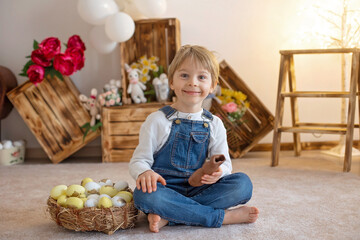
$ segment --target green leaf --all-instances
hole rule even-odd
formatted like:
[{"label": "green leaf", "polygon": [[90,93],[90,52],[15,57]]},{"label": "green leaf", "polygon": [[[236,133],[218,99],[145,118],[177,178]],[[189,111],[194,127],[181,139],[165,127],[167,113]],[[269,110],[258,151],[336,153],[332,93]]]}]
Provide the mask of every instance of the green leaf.
[{"label": "green leaf", "polygon": [[64,81],[63,75],[58,71],[54,69],[55,76],[59,78],[60,80]]},{"label": "green leaf", "polygon": [[85,124],[81,126],[81,128],[85,128],[86,129],[90,127],[90,122],[89,122],[85,123]]},{"label": "green leaf", "polygon": [[27,56],[24,58],[31,58],[31,55]]},{"label": "green leaf", "polygon": [[38,47],[39,43],[35,40],[34,39],[33,46],[34,51],[35,50],[39,48],[39,45]]},{"label": "green leaf", "polygon": [[99,122],[95,124],[95,125],[91,127],[91,130],[94,132],[99,128],[102,126],[102,122],[99,121]]},{"label": "green leaf", "polygon": [[27,77],[27,74],[25,73],[21,73],[18,75],[22,76]]},{"label": "green leaf", "polygon": [[66,48],[67,48],[67,43],[63,43]]},{"label": "green leaf", "polygon": [[21,73],[18,75],[23,76],[27,76],[27,73],[26,73],[29,67],[35,63],[31,61],[33,60],[29,60],[24,66]]},{"label": "green leaf", "polygon": [[90,130],[90,128],[87,128],[84,133],[83,138],[83,142],[84,142],[87,135]]}]

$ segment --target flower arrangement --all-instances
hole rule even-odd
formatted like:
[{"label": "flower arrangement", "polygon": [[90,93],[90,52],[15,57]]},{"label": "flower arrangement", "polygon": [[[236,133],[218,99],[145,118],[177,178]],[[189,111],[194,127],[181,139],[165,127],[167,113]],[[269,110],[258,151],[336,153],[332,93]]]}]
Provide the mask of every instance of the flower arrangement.
[{"label": "flower arrangement", "polygon": [[101,106],[107,106],[105,107],[114,106],[118,106],[122,105],[121,98],[121,96],[117,89],[112,89],[110,90],[105,92],[99,95],[99,101]]},{"label": "flower arrangement", "polygon": [[227,113],[227,116],[230,121],[239,125],[243,124],[242,118],[250,106],[250,103],[246,100],[247,96],[241,92],[228,89],[221,88],[221,95],[217,97],[221,100],[221,107],[223,111]]},{"label": "flower arrangement", "polygon": [[146,88],[146,90],[144,93],[149,101],[156,101],[156,95],[154,87],[151,82],[150,80],[156,78],[158,78],[164,71],[163,66],[156,64],[159,60],[159,58],[155,56],[151,56],[150,58],[144,55],[136,62],[130,63],[130,67],[134,69],[139,69],[141,73],[140,76],[140,81],[145,84]]},{"label": "flower arrangement", "polygon": [[63,75],[68,76],[83,68],[85,59],[84,52],[86,49],[85,45],[78,35],[73,35],[68,40],[67,44],[64,44],[66,47],[65,53],[61,53],[61,43],[59,39],[54,37],[50,37],[43,40],[40,45],[35,39],[33,43],[33,50],[30,56],[25,57],[27,58],[31,58],[25,65],[19,75],[22,76],[29,77],[29,80],[36,85],[42,82],[45,76],[49,75],[52,77],[56,76],[63,81]]}]

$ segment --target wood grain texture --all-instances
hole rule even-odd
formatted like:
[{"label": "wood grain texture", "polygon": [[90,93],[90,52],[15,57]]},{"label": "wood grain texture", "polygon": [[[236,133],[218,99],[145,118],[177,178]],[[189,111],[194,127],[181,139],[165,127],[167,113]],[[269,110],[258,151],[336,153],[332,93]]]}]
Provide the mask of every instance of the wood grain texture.
[{"label": "wood grain texture", "polygon": [[236,91],[240,91],[246,95],[247,95],[247,99],[250,103],[250,107],[243,117],[242,119],[244,123],[240,125],[236,125],[229,121],[225,112],[224,113],[220,106],[214,99],[212,102],[212,106],[211,111],[215,114],[220,115],[227,130],[227,138],[229,147],[229,151],[232,157],[236,158],[242,156],[254,146],[268,133],[273,129],[273,124],[274,118],[270,111],[269,111],[255,94],[227,63],[225,60],[220,63],[220,72],[219,83],[221,87],[231,89]]},{"label": "wood grain texture", "polygon": [[75,152],[100,135],[100,131],[94,132],[90,132],[83,142],[83,133],[81,126],[85,123],[90,121],[90,115],[83,107],[78,99],[78,91],[69,78],[65,77],[64,82],[57,78],[46,78],[37,87],[28,81],[9,92],[8,97],[13,104],[52,162],[56,163],[60,162]]}]

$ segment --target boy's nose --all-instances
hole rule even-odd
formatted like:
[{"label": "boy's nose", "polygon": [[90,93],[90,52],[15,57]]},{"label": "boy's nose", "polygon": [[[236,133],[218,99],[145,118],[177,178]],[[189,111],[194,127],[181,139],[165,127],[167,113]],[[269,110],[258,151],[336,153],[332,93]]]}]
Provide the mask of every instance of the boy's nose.
[{"label": "boy's nose", "polygon": [[192,86],[197,86],[198,84],[197,78],[195,77],[191,77],[189,80],[189,85]]}]

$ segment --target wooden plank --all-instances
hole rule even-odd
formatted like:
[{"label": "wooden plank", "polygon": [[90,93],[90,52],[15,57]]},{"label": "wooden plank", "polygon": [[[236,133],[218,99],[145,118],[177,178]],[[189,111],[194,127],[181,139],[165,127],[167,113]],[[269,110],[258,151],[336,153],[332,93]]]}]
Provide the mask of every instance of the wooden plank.
[{"label": "wooden plank", "polygon": [[285,97],[295,97],[314,98],[322,97],[327,98],[348,98],[350,97],[350,93],[348,92],[335,92],[315,91],[295,91],[293,92],[286,92],[282,93],[282,96]]},{"label": "wooden plank", "polygon": [[112,149],[118,148],[125,149],[135,149],[139,142],[139,136],[137,135],[126,135],[122,136],[110,136],[108,137],[109,141],[109,148]]},{"label": "wooden plank", "polygon": [[280,50],[280,54],[284,55],[301,54],[326,54],[345,53],[355,53],[360,51],[360,49],[358,48],[339,48],[337,49],[308,49],[290,50]]},{"label": "wooden plank", "polygon": [[276,106],[275,115],[274,127],[273,136],[273,144],[271,162],[271,166],[277,166],[279,161],[280,144],[281,136],[281,131],[279,131],[280,126],[281,127],[283,119],[284,103],[284,99],[281,95],[282,92],[284,92],[286,85],[286,76],[288,69],[288,65],[289,63],[288,58],[283,55],[281,55],[279,77]]},{"label": "wooden plank", "polygon": [[108,162],[128,162],[130,161],[134,151],[134,149],[112,149],[109,157]]},{"label": "wooden plank", "polygon": [[[296,91],[296,81],[295,72],[294,59],[293,55],[289,55],[289,69],[288,73],[289,87],[289,91],[292,93]],[[298,102],[296,97],[291,97],[290,102],[292,121],[292,126],[296,126],[296,124],[299,120],[298,106]],[[293,133],[295,156],[300,156],[301,151],[300,134],[298,133]]]},{"label": "wooden plank", "polygon": [[[81,130],[77,124],[72,112],[70,111],[61,99],[61,97],[56,93],[57,89],[54,89],[50,83],[53,79],[45,81],[38,85],[38,88],[41,93],[43,98],[42,103],[50,106],[52,113],[51,113],[53,121],[59,121],[62,126],[66,132],[70,135],[70,138],[75,139],[81,138],[83,134]],[[65,145],[69,142],[67,141]],[[41,103],[36,103],[39,104]],[[64,135],[66,134],[61,134]]]},{"label": "wooden plank", "polygon": [[59,145],[63,147],[68,144],[71,140],[71,136],[69,134],[64,128],[57,118],[54,118],[52,110],[46,103],[39,89],[40,85],[45,85],[47,83],[43,82],[42,84],[39,84],[39,86],[32,91],[28,91],[24,92],[24,94],[31,104],[33,108],[41,119],[45,126],[47,130],[56,140]]},{"label": "wooden plank", "polygon": [[101,111],[102,129],[101,133],[102,151],[102,161],[105,162],[109,162],[110,160],[110,150],[111,150],[109,142],[110,141],[109,136],[109,122],[110,108],[102,107]]},{"label": "wooden plank", "polygon": [[[299,122],[295,124],[298,126],[308,126],[325,127],[339,127],[346,128],[347,126],[347,124],[335,123],[317,123],[303,122]],[[354,124],[354,128],[359,128],[359,124]]]},{"label": "wooden plank", "polygon": [[78,97],[73,94],[74,90],[71,90],[70,88],[65,81],[61,81],[61,80],[55,77],[55,78],[50,80],[49,82],[55,90],[55,91],[58,95],[60,100],[61,100],[68,110],[71,116],[67,115],[69,117],[74,119],[79,127],[90,121],[90,116],[86,109],[82,106],[80,102]]},{"label": "wooden plank", "polygon": [[357,82],[359,78],[360,72],[360,52],[355,52],[357,53],[353,53],[352,60],[352,64],[350,84],[350,96],[348,108],[346,138],[345,152],[344,161],[343,171],[348,173],[351,169],[352,148],[354,128],[355,111]]},{"label": "wooden plank", "polygon": [[[51,161],[55,155],[63,150],[58,144],[56,140],[52,134],[47,129],[45,124],[24,94],[20,93],[16,96],[12,95],[9,99],[17,109],[19,113],[44,150],[47,154]],[[32,90],[32,88],[36,88],[34,84],[26,90]]]},{"label": "wooden plank", "polygon": [[347,128],[339,128],[327,127],[329,128],[323,127],[281,127],[277,130],[280,132],[289,132],[308,133],[313,133],[332,134],[336,134],[345,135],[347,130],[345,129]]},{"label": "wooden plank", "polygon": [[108,129],[109,135],[138,135],[140,131],[141,126],[143,123],[143,121],[133,121],[129,122],[109,122],[108,125]]}]

